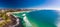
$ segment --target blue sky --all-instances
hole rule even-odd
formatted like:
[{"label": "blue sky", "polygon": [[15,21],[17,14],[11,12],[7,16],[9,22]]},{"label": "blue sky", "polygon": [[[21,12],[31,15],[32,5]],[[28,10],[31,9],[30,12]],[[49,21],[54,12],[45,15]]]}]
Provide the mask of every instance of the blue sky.
[{"label": "blue sky", "polygon": [[0,0],[0,8],[60,8],[60,0]]},{"label": "blue sky", "polygon": [[33,8],[49,8],[56,9],[60,9],[60,0],[51,0],[51,1],[45,4],[36,6],[34,7],[30,7]]}]

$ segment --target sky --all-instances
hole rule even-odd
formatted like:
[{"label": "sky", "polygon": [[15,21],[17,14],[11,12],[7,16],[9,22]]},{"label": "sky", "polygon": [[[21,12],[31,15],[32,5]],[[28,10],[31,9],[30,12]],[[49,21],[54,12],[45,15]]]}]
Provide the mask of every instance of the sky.
[{"label": "sky", "polygon": [[[38,6],[33,7],[34,8],[49,8],[60,9],[60,0],[50,0],[53,1],[49,3],[49,1],[45,6],[45,4],[41,6],[40,5]],[[31,8],[32,8],[32,7],[31,7]]]},{"label": "sky", "polygon": [[38,8],[36,9],[41,8],[60,8],[60,0],[0,0],[0,8]]}]

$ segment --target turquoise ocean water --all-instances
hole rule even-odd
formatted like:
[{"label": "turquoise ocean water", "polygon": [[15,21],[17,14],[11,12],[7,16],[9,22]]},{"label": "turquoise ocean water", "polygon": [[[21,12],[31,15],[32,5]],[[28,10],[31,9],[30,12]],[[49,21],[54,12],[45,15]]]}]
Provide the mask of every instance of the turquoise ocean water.
[{"label": "turquoise ocean water", "polygon": [[[56,21],[58,17],[58,12],[57,14],[56,10],[38,10],[36,11],[26,12],[24,12],[20,13],[22,12],[18,13],[14,13],[14,15],[19,17],[23,19],[24,22],[24,17],[26,17],[26,19],[30,22],[28,24],[24,24],[27,23],[26,21],[23,25],[26,27],[28,26],[31,27],[57,27],[55,24]],[[21,16],[24,14],[25,14],[25,16]],[[32,26],[27,25],[30,24]]]}]

